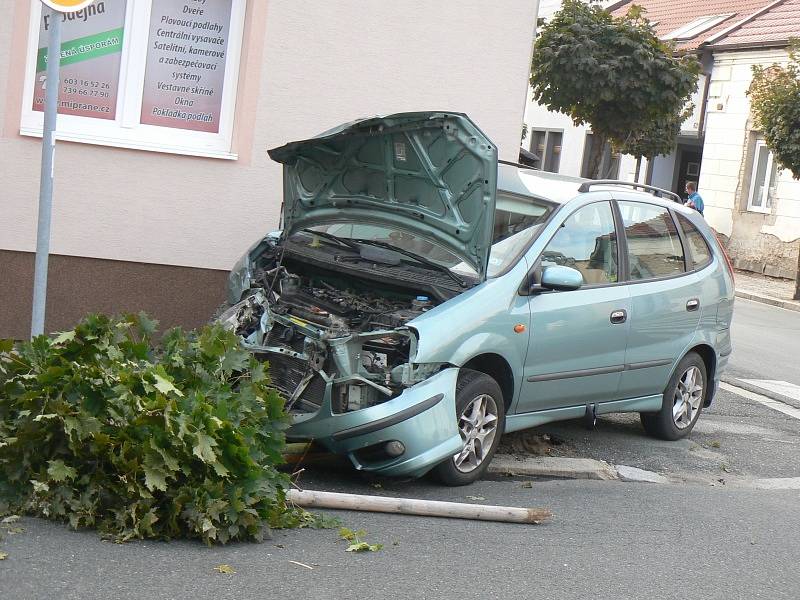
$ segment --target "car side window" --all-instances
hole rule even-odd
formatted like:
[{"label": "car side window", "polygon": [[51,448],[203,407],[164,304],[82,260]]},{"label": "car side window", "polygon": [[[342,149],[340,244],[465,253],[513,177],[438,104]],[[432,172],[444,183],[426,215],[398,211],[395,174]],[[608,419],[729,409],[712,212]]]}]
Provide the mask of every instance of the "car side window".
[{"label": "car side window", "polygon": [[678,221],[686,239],[692,259],[694,269],[699,269],[704,267],[710,263],[712,259],[711,252],[705,238],[699,230],[685,216],[678,214]]},{"label": "car side window", "polygon": [[676,225],[668,209],[656,205],[639,202],[618,201],[627,243],[630,280],[639,280],[672,276],[686,271],[686,263],[683,249]]},{"label": "car side window", "polygon": [[617,238],[612,210],[609,202],[598,202],[582,207],[564,221],[541,255],[541,264],[542,268],[554,265],[563,265],[577,269],[582,275],[586,285],[615,283],[618,279]]}]

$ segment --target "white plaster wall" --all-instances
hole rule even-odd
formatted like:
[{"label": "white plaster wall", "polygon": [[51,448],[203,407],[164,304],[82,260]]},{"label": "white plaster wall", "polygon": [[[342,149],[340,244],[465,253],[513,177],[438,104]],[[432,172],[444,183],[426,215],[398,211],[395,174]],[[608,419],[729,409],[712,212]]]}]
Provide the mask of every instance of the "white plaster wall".
[{"label": "white plaster wall", "polygon": [[[515,0],[498,4],[492,0],[400,0],[393,2],[282,0],[249,0],[248,18],[254,6],[266,7],[260,79],[253,131],[235,133],[249,145],[235,150],[253,157],[239,162],[197,158],[70,143],[58,143],[51,252],[60,254],[222,269],[228,269],[253,240],[277,225],[282,184],[280,167],[268,161],[265,150],[294,139],[300,139],[361,116],[412,110],[445,110],[467,112],[498,146],[502,159],[517,160],[537,8],[536,0]],[[0,138],[0,249],[33,251],[35,247],[40,141],[19,136],[16,128],[6,126]],[[10,98],[21,69],[9,17],[0,23],[0,83],[0,111],[7,111],[5,123],[18,123],[18,97]],[[29,0],[4,0],[5,14],[28,12]]]},{"label": "white plaster wall", "polygon": [[570,118],[563,114],[549,111],[544,107],[530,100],[530,89],[525,112],[525,122],[528,126],[528,135],[523,144],[530,151],[533,137],[532,129],[554,129],[563,131],[562,148],[558,173],[573,176],[581,176],[581,172],[586,135],[589,131],[588,126],[575,126]]},{"label": "white plaster wall", "polygon": [[[750,126],[748,122],[750,106],[746,93],[752,78],[752,66],[756,64],[767,65],[786,61],[787,55],[782,50],[719,53],[715,57],[709,90],[706,121],[706,133],[701,170],[698,186],[706,206],[705,216],[711,226],[726,235],[731,235],[735,213],[744,208],[736,203],[737,192],[746,199],[749,189],[749,175],[742,169]],[[783,170],[779,172],[779,183],[777,187],[774,217],[762,226],[761,233],[771,234],[786,242],[800,238],[800,183],[792,179],[790,171]]]},{"label": "white plaster wall", "polygon": [[[570,118],[563,114],[549,111],[544,107],[528,99],[525,114],[525,122],[528,126],[529,133],[523,144],[526,149],[531,150],[532,137],[531,130],[536,129],[554,129],[563,131],[561,160],[559,166],[558,173],[573,176],[581,177],[585,149],[586,135],[592,131],[587,125],[575,126]],[[630,155],[622,155],[620,159],[619,179],[626,181],[635,181],[636,158]],[[647,168],[647,160],[643,159],[640,169],[639,182],[644,182]],[[671,173],[669,182],[667,188],[671,187]]]},{"label": "white plaster wall", "polygon": [[672,189],[676,158],[675,151],[671,154],[666,156],[658,156],[654,158],[651,183],[653,186],[668,190]]}]

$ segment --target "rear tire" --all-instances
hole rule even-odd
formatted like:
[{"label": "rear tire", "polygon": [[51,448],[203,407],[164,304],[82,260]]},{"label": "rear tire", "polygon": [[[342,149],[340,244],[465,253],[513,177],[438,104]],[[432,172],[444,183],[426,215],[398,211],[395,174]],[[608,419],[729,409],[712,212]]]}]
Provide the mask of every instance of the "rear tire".
[{"label": "rear tire", "polygon": [[463,444],[461,450],[434,468],[433,474],[444,484],[450,486],[460,486],[469,484],[480,478],[485,473],[498,445],[504,430],[505,418],[505,408],[501,389],[494,379],[483,373],[462,368],[456,386],[456,413]]},{"label": "rear tire", "polygon": [[672,441],[686,437],[693,429],[701,413],[707,391],[707,373],[705,363],[697,353],[689,352],[679,363],[664,392],[661,409],[655,413],[640,413],[641,422],[646,432],[656,438]]}]

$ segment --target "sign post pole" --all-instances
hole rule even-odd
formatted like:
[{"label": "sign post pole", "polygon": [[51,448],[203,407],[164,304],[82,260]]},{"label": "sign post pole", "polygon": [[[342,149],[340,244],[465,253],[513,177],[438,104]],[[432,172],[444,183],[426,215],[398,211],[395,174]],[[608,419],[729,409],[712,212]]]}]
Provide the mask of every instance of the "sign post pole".
[{"label": "sign post pole", "polygon": [[44,327],[49,255],[53,185],[56,122],[57,118],[57,107],[60,83],[61,14],[51,7],[50,12],[43,132],[38,220],[32,309],[31,338],[44,333]]}]

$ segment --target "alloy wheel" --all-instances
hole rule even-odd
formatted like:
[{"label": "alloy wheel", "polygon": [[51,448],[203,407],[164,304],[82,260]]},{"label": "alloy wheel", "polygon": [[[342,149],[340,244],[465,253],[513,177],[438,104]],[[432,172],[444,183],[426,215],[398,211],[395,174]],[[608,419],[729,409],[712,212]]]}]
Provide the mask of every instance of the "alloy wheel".
[{"label": "alloy wheel", "polygon": [[699,369],[695,366],[690,366],[682,375],[678,381],[675,392],[673,402],[673,421],[678,429],[684,429],[690,426],[700,408],[704,395],[704,387],[703,377]]},{"label": "alloy wheel", "polygon": [[498,411],[497,404],[494,398],[486,393],[476,397],[466,405],[459,417],[458,427],[464,444],[461,450],[453,456],[454,465],[459,472],[468,473],[476,469],[485,459],[491,450],[497,432],[498,418]]}]

